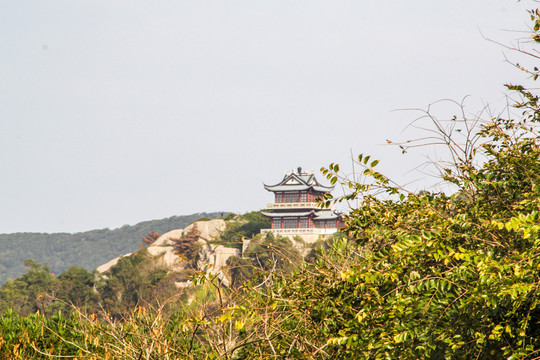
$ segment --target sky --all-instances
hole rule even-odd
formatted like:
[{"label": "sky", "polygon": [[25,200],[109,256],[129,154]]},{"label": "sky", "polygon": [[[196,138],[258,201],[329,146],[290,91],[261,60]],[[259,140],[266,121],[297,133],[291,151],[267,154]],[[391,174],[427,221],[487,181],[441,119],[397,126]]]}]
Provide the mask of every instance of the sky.
[{"label": "sky", "polygon": [[[505,49],[486,38],[507,44],[527,36],[518,31],[528,29],[527,3],[505,0],[406,1],[314,0],[203,0],[109,1],[37,0],[33,1],[2,1],[0,10],[0,233],[27,232],[75,232],[120,226],[177,215],[217,211],[247,212],[264,208],[273,198],[262,186],[281,181],[285,172],[299,167],[317,172],[332,162],[350,164],[352,154],[364,153],[381,160],[379,168],[397,181],[424,189],[433,181],[414,169],[427,158],[420,151],[404,156],[397,147],[386,145],[386,139],[399,140],[420,135],[406,126],[419,115],[413,111],[395,111],[406,108],[424,108],[441,98],[460,101],[468,95],[466,110],[473,114],[487,104],[496,109],[506,103],[505,82],[520,82],[525,76],[505,61]],[[441,117],[455,110],[443,106]]]}]

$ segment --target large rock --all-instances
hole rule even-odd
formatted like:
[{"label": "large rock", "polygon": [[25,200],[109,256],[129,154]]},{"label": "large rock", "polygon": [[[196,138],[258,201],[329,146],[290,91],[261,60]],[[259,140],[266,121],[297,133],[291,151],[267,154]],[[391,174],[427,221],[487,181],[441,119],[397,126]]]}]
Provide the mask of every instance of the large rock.
[{"label": "large rock", "polygon": [[206,271],[209,276],[215,276],[215,274],[224,286],[229,286],[230,282],[222,268],[227,266],[227,259],[232,256],[241,256],[241,250],[234,248],[227,248],[222,245],[204,244],[199,254],[199,258],[197,262],[197,269]]},{"label": "large rock", "polygon": [[[198,221],[188,226],[184,229],[172,230],[160,236],[154,243],[147,247],[148,254],[155,256],[157,261],[175,271],[183,269],[182,260],[174,251],[174,240],[180,238],[185,232],[189,232],[196,224],[197,228],[200,233],[200,242],[206,246],[208,241],[221,234],[226,229],[226,224],[224,220],[220,219],[216,219],[208,221]],[[101,273],[109,271],[111,267],[115,265],[121,257],[127,256],[132,254],[128,254],[116,258],[98,267],[96,270]]]},{"label": "large rock", "polygon": [[147,249],[150,254],[155,256],[159,256],[159,260],[164,265],[176,271],[182,269],[183,267],[181,258],[174,252],[174,240],[180,238],[185,233],[191,231],[196,224],[197,228],[200,233],[200,242],[206,244],[208,240],[211,240],[215,237],[220,235],[226,228],[226,224],[224,220],[220,219],[216,219],[208,221],[199,221],[192,224],[182,230],[173,230],[162,235],[153,243]]},{"label": "large rock", "polygon": [[191,230],[196,223],[197,228],[200,233],[200,239],[207,241],[211,240],[222,233],[226,228],[226,222],[222,219],[213,219],[215,220],[203,221],[199,221],[192,224],[185,228],[186,233]]},{"label": "large rock", "polygon": [[132,253],[127,253],[129,254],[126,254],[111,260],[108,262],[96,268],[96,271],[103,273],[109,271],[111,267],[117,264],[120,258],[132,255]]},{"label": "large rock", "polygon": [[176,271],[180,270],[183,268],[181,264],[182,262],[178,255],[174,252],[174,240],[181,238],[185,230],[179,229],[170,231],[160,236],[154,243],[147,247],[147,250],[149,254],[156,257],[156,261]]}]

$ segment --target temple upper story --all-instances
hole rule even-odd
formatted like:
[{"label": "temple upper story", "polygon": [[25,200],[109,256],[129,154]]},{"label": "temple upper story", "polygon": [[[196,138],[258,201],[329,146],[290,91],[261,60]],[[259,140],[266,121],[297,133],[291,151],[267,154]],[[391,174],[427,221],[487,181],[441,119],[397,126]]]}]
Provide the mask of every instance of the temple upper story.
[{"label": "temple upper story", "polygon": [[286,172],[284,178],[278,183],[274,185],[264,185],[266,190],[276,193],[291,192],[318,193],[325,193],[330,192],[335,188],[332,186],[324,186],[319,183],[315,177],[312,171],[306,173],[302,172],[302,168],[298,167],[297,172]]},{"label": "temple upper story", "polygon": [[323,196],[324,194],[332,191],[334,187],[329,187],[321,185],[317,180],[313,174],[313,172],[305,173],[299,167],[296,172],[287,172],[282,180],[278,183],[274,185],[268,185],[264,184],[265,189],[274,193],[275,201],[272,207],[277,208],[283,207],[284,208],[291,207],[291,204],[300,203],[304,203],[303,207],[311,207],[316,205],[317,200]]},{"label": "temple upper story", "polygon": [[271,232],[275,235],[287,236],[291,237],[297,235],[301,236],[307,241],[316,240],[321,235],[328,235],[338,231],[343,224],[341,215],[332,209],[321,209],[317,200],[333,190],[334,186],[325,186],[318,182],[312,171],[304,173],[300,167],[295,171],[287,172],[281,181],[274,185],[264,185],[264,188],[274,194],[274,202],[267,205],[262,214],[271,219],[271,229],[263,229],[262,232]]}]

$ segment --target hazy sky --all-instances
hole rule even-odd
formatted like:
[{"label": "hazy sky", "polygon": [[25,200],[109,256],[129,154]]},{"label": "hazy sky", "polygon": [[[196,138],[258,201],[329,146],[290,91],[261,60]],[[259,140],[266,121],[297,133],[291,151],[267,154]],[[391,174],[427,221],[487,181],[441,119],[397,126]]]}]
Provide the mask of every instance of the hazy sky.
[{"label": "hazy sky", "polygon": [[[392,112],[398,108],[423,107],[441,98],[459,99],[471,94],[470,111],[476,112],[484,102],[499,106],[505,97],[503,82],[520,82],[524,76],[504,62],[503,48],[484,40],[481,34],[505,43],[524,35],[508,31],[528,28],[527,3],[506,0],[324,1],[320,0],[290,1],[228,1],[133,1],[13,0],[0,3],[0,232],[74,232],[106,227],[113,228],[146,220],[205,211],[245,212],[262,208],[273,199],[261,183],[277,183],[286,171],[300,166],[317,171],[331,162],[349,163],[350,151],[368,153],[381,160],[381,167],[399,180],[412,176],[407,172],[418,164],[418,156],[403,157],[398,149],[384,145],[387,139],[403,138],[402,129],[416,116],[409,112]],[[421,173],[411,175],[421,182]]]}]

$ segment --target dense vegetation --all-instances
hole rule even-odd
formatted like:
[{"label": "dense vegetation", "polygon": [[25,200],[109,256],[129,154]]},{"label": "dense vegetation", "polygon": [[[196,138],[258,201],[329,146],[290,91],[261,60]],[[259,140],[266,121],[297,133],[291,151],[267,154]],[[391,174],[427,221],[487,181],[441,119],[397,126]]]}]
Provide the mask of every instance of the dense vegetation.
[{"label": "dense vegetation", "polygon": [[[256,235],[242,258],[230,258],[228,271],[233,285],[225,288],[216,276],[200,273],[191,276],[194,286],[177,289],[165,300],[154,303],[137,301],[116,313],[88,310],[83,306],[66,309],[72,313],[47,316],[41,311],[24,317],[8,309],[0,318],[0,356],[8,358],[50,358],[50,354],[91,359],[487,359],[540,359],[540,105],[538,96],[518,84],[507,86],[519,96],[516,116],[495,116],[485,121],[454,117],[442,122],[428,110],[423,118],[430,123],[432,136],[401,145],[403,150],[419,145],[439,143],[447,147],[449,161],[436,163],[443,181],[454,186],[454,192],[408,191],[377,170],[378,161],[363,155],[358,156],[356,166],[362,167],[363,182],[343,176],[337,163],[321,170],[331,183],[339,183],[349,192],[339,197],[325,196],[326,206],[335,201],[356,204],[346,216],[344,234],[309,247],[299,241]],[[120,291],[110,299],[120,299],[152,289],[167,275],[147,261],[143,250],[113,271],[108,279],[117,279]],[[29,261],[30,272],[20,281],[51,286],[43,266]],[[540,10],[529,13],[533,22],[532,51],[519,50],[537,59],[534,45],[540,43]],[[24,296],[35,297],[39,310],[43,291],[29,286]],[[75,270],[65,280],[84,282],[85,274]],[[528,71],[536,81],[540,71],[534,67]],[[138,278],[143,288],[129,285]],[[240,229],[242,221],[238,221],[231,229]],[[239,241],[234,233],[229,242]]]},{"label": "dense vegetation", "polygon": [[[177,284],[188,281],[206,266],[198,268],[203,244],[199,241],[200,235],[196,221],[178,239],[174,239],[174,250],[182,260],[182,269],[173,271],[161,262],[158,257],[151,256],[145,249],[141,249],[132,255],[123,257],[104,274],[96,272],[92,273],[81,267],[73,266],[58,276],[53,275],[48,266],[29,259],[24,262],[28,272],[13,280],[9,278],[0,289],[0,313],[9,309],[20,315],[28,315],[38,311],[42,314],[51,315],[61,312],[65,314],[72,312],[72,306],[94,313],[103,309],[113,316],[121,316],[140,306],[154,306],[167,302],[178,292]],[[259,234],[254,237],[251,245],[242,260],[248,261],[252,268],[262,264],[263,270],[269,266],[269,257],[278,258],[278,269],[292,270],[292,263],[278,251],[285,251],[289,254],[296,254],[296,262],[300,261],[299,256],[291,241],[284,238],[264,237]],[[241,244],[245,235],[259,233],[262,227],[267,225],[266,221],[261,221],[260,212],[253,212],[243,215],[229,215],[226,231],[212,241],[215,245],[227,242],[233,245]],[[252,270],[249,277],[237,275],[233,270],[230,277],[237,283],[239,277],[245,280],[254,276]],[[151,235],[145,243],[151,242]],[[203,218],[199,221],[205,221],[209,218]]]},{"label": "dense vegetation", "polygon": [[100,265],[118,256],[136,251],[139,247],[142,237],[152,231],[163,233],[176,229],[183,228],[202,217],[216,218],[228,213],[199,213],[185,216],[175,216],[159,220],[147,221],[132,225],[125,225],[120,228],[112,230],[106,229],[94,230],[75,234],[61,233],[48,234],[44,233],[24,233],[0,234],[0,284],[3,284],[9,277],[13,279],[27,271],[23,263],[27,259],[32,259],[39,263],[47,263],[51,272],[58,274],[64,272],[71,266],[76,265],[91,271]]},{"label": "dense vegetation", "polygon": [[[251,282],[263,287],[269,284],[269,274],[290,275],[295,267],[301,263],[301,255],[290,239],[256,234],[267,222],[261,220],[259,211],[242,215],[230,215],[223,237],[214,238],[215,245],[227,242],[236,245],[249,234],[255,235],[243,257],[231,258],[232,262],[243,261],[243,267],[231,266],[228,272],[235,286],[225,289],[215,276],[209,276],[195,268],[199,254],[192,249],[202,247],[197,241],[199,233],[196,223],[177,240],[175,248],[184,260],[185,269],[179,271],[166,268],[143,248],[131,256],[122,257],[106,274],[91,273],[79,267],[71,267],[58,277],[52,276],[47,266],[31,260],[24,262],[29,271],[16,279],[7,281],[0,289],[0,358],[49,358],[51,354],[95,359],[108,358],[180,358],[184,359],[221,358],[214,350],[222,339],[207,337],[207,330],[218,336],[225,336],[221,330],[214,328],[214,322],[228,323],[224,310],[232,305],[234,298],[239,299],[249,293],[238,289]],[[190,287],[178,287],[178,283],[185,283],[188,279],[196,283]],[[250,268],[247,273],[236,272],[240,269]]]},{"label": "dense vegetation", "polygon": [[253,211],[240,216],[229,215],[226,219],[231,221],[222,235],[214,242],[229,247],[241,248],[243,238],[251,238],[260,233],[260,229],[270,228],[270,219],[262,215],[260,211]]}]

